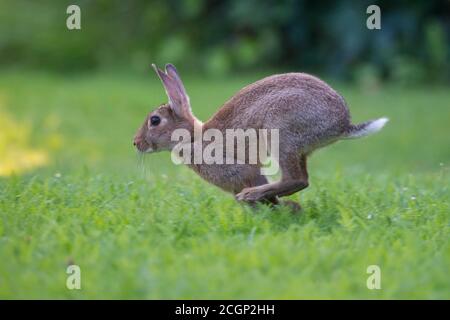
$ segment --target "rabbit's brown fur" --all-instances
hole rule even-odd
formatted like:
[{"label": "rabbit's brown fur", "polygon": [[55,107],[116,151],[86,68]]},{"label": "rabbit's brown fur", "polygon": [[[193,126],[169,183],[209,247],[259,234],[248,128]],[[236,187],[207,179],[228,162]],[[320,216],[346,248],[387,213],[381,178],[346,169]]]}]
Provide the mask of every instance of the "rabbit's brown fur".
[{"label": "rabbit's brown fur", "polygon": [[[308,187],[307,156],[314,150],[341,139],[353,138],[370,134],[380,129],[388,119],[380,119],[355,126],[351,124],[349,111],[343,98],[327,84],[314,76],[302,73],[291,73],[270,76],[245,87],[223,105],[213,117],[203,124],[192,114],[188,97],[174,65],[167,64],[166,73],[154,67],[163,83],[169,98],[169,103],[161,106],[149,115],[135,137],[135,144],[140,151],[148,151],[171,150],[176,142],[170,142],[171,133],[178,128],[188,129],[194,137],[194,127],[198,130],[217,129],[225,134],[225,129],[279,129],[279,164],[282,172],[280,181],[271,183],[260,173],[260,164],[190,164],[189,166],[203,178],[213,184],[236,195],[236,199],[252,203],[259,201],[278,203],[278,197],[289,195]],[[148,124],[149,119],[156,115],[161,118],[161,124],[154,127]],[[208,143],[202,143],[204,148]]]}]

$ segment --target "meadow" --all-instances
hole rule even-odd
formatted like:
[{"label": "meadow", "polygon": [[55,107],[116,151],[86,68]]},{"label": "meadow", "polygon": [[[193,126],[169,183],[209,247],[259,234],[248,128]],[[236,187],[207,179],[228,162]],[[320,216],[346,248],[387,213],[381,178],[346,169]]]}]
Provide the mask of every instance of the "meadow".
[{"label": "meadow", "polygon": [[[329,81],[346,99],[355,123],[383,116],[391,118],[386,127],[376,135],[359,140],[339,142],[315,153],[309,160],[310,188],[289,197],[302,203],[303,213],[294,215],[282,206],[274,209],[262,206],[254,210],[235,202],[233,197],[204,182],[187,168],[173,164],[168,153],[150,155],[141,160],[132,146],[133,135],[151,109],[167,99],[155,74],[133,75],[119,73],[59,75],[17,70],[0,74],[0,298],[55,298],[84,299],[94,298],[199,299],[283,299],[320,298],[401,299],[424,298],[450,299],[450,171],[450,91],[445,87],[422,86],[409,88],[388,84],[378,87],[366,87]],[[243,86],[260,78],[265,74],[248,74],[233,77],[204,79],[199,76],[186,76],[185,81],[195,114],[202,120],[207,120],[221,104]],[[67,290],[66,285],[66,269],[71,263],[81,267],[81,290]],[[366,285],[369,265],[378,265],[381,271],[381,290],[369,290]]]}]

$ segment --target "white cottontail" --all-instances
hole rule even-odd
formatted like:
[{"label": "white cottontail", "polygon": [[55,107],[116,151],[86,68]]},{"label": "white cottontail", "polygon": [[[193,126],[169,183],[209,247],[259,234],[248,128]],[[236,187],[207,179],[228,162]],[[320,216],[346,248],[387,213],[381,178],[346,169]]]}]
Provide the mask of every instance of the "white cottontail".
[{"label": "white cottontail", "polygon": [[167,63],[165,72],[153,65],[165,88],[169,101],[150,113],[134,138],[134,144],[140,152],[154,152],[173,149],[179,143],[171,138],[175,129],[184,129],[193,136],[195,130],[205,131],[209,129],[216,129],[225,134],[226,129],[279,129],[279,166],[281,170],[281,181],[270,183],[260,170],[261,164],[220,164],[192,163],[187,165],[209,182],[235,195],[236,199],[250,203],[261,202],[278,204],[278,197],[290,195],[308,187],[307,157],[312,151],[341,139],[357,138],[378,132],[389,119],[383,118],[355,125],[351,124],[349,111],[343,98],[328,85],[316,77],[302,73],[289,73],[270,76],[246,86],[224,104],[212,118],[203,124],[192,113],[189,98],[176,68]]}]

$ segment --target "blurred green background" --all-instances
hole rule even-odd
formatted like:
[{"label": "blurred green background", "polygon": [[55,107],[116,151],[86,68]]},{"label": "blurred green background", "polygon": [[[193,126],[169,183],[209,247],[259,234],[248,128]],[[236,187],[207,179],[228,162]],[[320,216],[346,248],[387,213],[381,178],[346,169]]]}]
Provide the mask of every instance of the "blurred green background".
[{"label": "blurred green background", "polygon": [[[49,70],[70,72],[106,69],[123,69],[135,72],[147,72],[151,62],[163,64],[169,61],[179,66],[184,71],[216,75],[228,74],[236,71],[275,70],[300,70],[324,74],[345,80],[392,81],[410,83],[449,81],[450,2],[445,0],[415,1],[334,1],[270,0],[266,1],[246,0],[207,1],[201,0],[110,1],[106,0],[88,1],[31,1],[1,0],[0,5],[0,64],[2,68],[18,65]],[[82,31],[70,31],[65,27],[66,9],[69,4],[79,4],[82,15]],[[366,7],[374,3],[381,7],[381,30],[367,30],[366,25]]]},{"label": "blurred green background", "polygon": [[[0,298],[342,298],[450,298],[450,180],[449,1],[258,1],[254,0],[202,1],[22,1],[0,0]],[[309,160],[310,188],[291,196],[305,208],[301,215],[292,215],[285,207],[251,209],[234,201],[233,197],[204,182],[186,167],[173,165],[168,152],[137,157],[131,139],[149,111],[167,99],[159,80],[149,66],[152,61],[162,66],[169,61],[177,65],[191,99],[193,112],[204,122],[241,87],[273,73],[300,71],[318,74],[345,97],[355,123],[384,116],[391,120],[379,134],[366,139],[336,143],[315,153]],[[82,291],[66,289],[66,266],[77,263],[82,271]],[[376,264],[382,269],[382,290],[366,289],[366,266]],[[367,5],[378,4],[381,8],[381,30],[366,29]],[[66,29],[67,5],[78,4],[81,9],[81,30]]]}]

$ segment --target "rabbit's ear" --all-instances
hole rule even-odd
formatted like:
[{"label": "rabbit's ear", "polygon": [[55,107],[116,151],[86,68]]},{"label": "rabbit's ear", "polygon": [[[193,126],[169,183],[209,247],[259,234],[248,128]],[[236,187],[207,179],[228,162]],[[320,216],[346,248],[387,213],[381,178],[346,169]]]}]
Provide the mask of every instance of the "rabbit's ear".
[{"label": "rabbit's ear", "polygon": [[191,112],[189,98],[187,95],[181,80],[178,75],[175,68],[173,66],[168,68],[169,71],[164,72],[160,69],[154,64],[152,65],[162,82],[169,100],[169,103],[171,107],[176,114],[181,117],[189,117],[192,115]]},{"label": "rabbit's ear", "polygon": [[173,79],[174,79],[178,87],[183,94],[187,97],[187,94],[182,81],[179,75],[177,70],[174,65],[169,63],[170,64],[166,64],[165,71],[166,69],[166,74],[167,74]]}]

